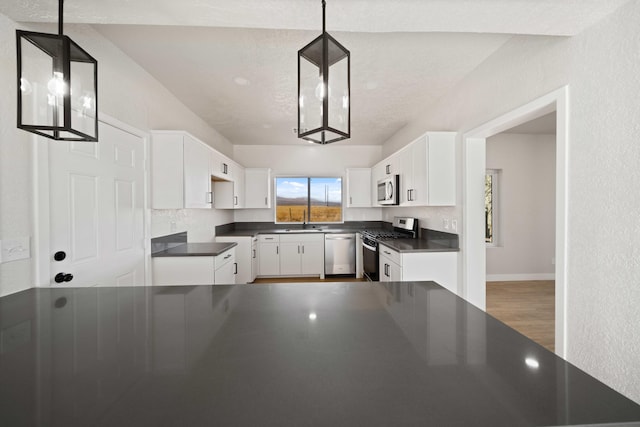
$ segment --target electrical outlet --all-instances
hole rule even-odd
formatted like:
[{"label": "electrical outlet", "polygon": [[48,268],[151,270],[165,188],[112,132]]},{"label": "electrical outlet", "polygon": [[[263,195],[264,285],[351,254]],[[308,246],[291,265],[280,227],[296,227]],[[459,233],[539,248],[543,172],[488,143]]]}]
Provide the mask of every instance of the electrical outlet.
[{"label": "electrical outlet", "polygon": [[442,221],[443,221],[443,225],[444,229],[448,230],[450,226],[449,219],[447,218],[443,218]]},{"label": "electrical outlet", "polygon": [[21,238],[6,239],[2,241],[1,248],[1,254],[0,258],[3,263],[13,261],[30,258],[30,244],[29,237],[19,237]]},{"label": "electrical outlet", "polygon": [[456,219],[452,219],[451,222],[451,227],[453,231],[457,231],[457,221]]}]

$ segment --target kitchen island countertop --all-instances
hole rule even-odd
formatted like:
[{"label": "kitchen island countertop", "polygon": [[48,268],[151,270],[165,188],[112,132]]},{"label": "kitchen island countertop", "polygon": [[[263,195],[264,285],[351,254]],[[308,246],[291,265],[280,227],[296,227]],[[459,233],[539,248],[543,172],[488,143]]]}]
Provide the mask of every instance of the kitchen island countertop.
[{"label": "kitchen island countertop", "polygon": [[0,356],[0,385],[11,393],[0,400],[0,421],[3,425],[136,426],[180,425],[295,426],[500,426],[640,425],[640,406],[433,282],[369,282],[325,283],[204,286],[167,286],[100,288],[46,288],[32,289],[0,298],[0,328],[5,338]]},{"label": "kitchen island countertop", "polygon": [[222,243],[212,242],[210,243],[185,243],[152,253],[151,257],[165,257],[188,256],[217,256],[238,245],[234,242],[226,242]]}]

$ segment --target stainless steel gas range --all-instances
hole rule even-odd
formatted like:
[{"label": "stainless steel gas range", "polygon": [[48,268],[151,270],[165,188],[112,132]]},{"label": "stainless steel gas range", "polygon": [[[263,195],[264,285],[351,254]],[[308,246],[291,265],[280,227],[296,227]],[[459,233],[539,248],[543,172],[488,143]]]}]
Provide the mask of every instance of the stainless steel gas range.
[{"label": "stainless steel gas range", "polygon": [[418,238],[418,221],[416,218],[402,217],[394,217],[393,225],[393,229],[371,229],[361,231],[363,246],[363,264],[364,274],[369,281],[379,281],[379,259],[378,242],[389,239],[408,238]]}]

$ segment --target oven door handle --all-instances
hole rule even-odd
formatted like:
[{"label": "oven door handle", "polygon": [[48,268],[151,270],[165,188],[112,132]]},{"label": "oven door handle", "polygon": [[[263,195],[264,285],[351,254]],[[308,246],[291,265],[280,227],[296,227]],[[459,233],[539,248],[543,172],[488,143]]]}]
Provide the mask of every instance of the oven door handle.
[{"label": "oven door handle", "polygon": [[374,252],[377,252],[377,248],[369,245],[363,242],[363,247],[368,249]]}]

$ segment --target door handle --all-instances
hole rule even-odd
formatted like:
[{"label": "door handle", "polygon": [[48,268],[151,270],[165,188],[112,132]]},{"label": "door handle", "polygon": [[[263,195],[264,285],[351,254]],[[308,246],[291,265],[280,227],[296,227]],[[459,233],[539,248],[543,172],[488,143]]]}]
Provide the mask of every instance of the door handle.
[{"label": "door handle", "polygon": [[234,196],[234,206],[238,205],[238,196]]},{"label": "door handle", "polygon": [[268,199],[269,198],[265,197],[265,206],[269,205],[268,204]]},{"label": "door handle", "polygon": [[256,258],[256,250],[255,249],[251,250],[253,251],[253,255],[252,258]]},{"label": "door handle", "polygon": [[59,251],[54,254],[54,260],[57,261],[63,261],[66,257],[66,253],[63,251]]},{"label": "door handle", "polygon": [[55,275],[54,280],[56,283],[69,282],[72,280],[73,280],[73,275],[71,274],[61,272]]},{"label": "door handle", "polygon": [[279,254],[279,246],[276,246],[276,254]]},{"label": "door handle", "polygon": [[238,264],[236,263],[234,263],[234,274],[238,274]]},{"label": "door handle", "polygon": [[297,249],[298,254],[300,254],[300,244],[299,246],[298,244]]},{"label": "door handle", "polygon": [[304,249],[304,245],[302,245],[302,252],[303,256],[305,252]]},{"label": "door handle", "polygon": [[213,203],[213,192],[207,192],[208,198],[207,204],[208,203],[214,204]]}]

